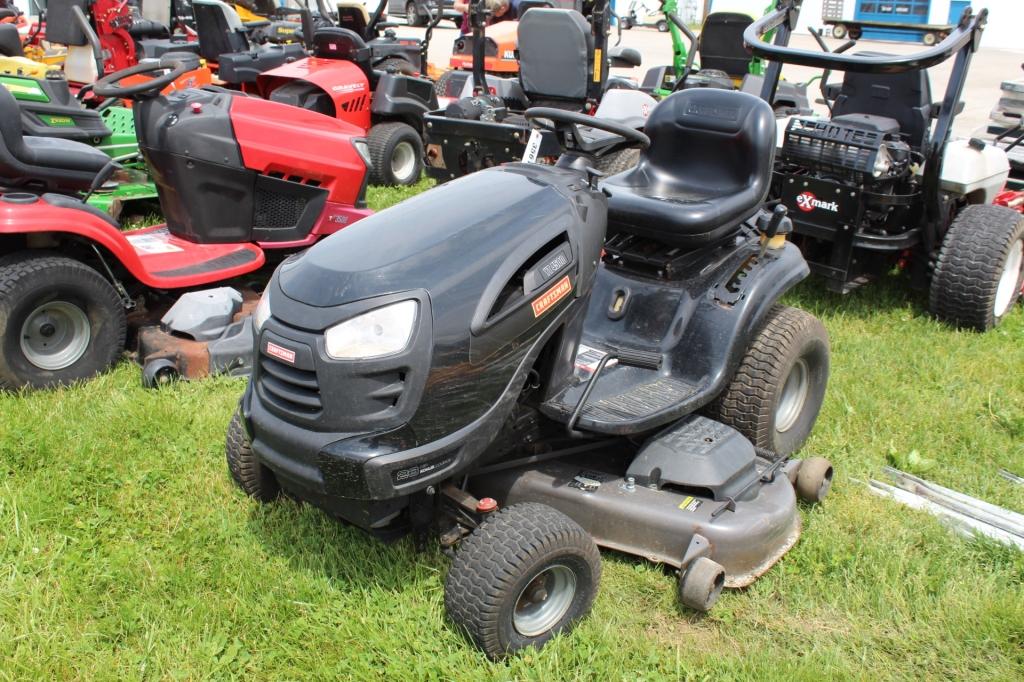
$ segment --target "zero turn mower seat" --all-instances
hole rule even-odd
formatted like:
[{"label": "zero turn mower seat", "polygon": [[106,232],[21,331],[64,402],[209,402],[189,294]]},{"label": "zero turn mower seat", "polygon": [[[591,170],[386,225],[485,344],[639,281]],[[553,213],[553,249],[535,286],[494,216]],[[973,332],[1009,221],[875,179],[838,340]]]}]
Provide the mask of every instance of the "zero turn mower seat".
[{"label": "zero turn mower seat", "polygon": [[5,57],[25,57],[21,42],[19,32],[14,24],[6,23],[8,24],[0,24],[0,56]]},{"label": "zero turn mower seat", "polygon": [[698,41],[698,60],[702,71],[710,70],[723,72],[734,78],[741,78],[748,72],[751,58],[744,45],[743,32],[754,20],[744,13],[726,12],[715,12],[708,15],[702,26]]},{"label": "zero turn mower seat", "polygon": [[[522,15],[517,30],[521,85],[531,103],[555,101],[582,101],[586,100],[593,66],[594,44],[589,25],[581,14],[573,10],[541,8],[534,8]],[[608,69],[602,68],[600,72],[602,80],[606,78]]]},{"label": "zero turn mower seat", "polygon": [[251,47],[243,25],[235,10],[220,0],[194,0],[192,4],[198,33],[200,56],[218,64],[218,77],[225,82],[236,84],[256,81],[258,74],[305,56],[305,49],[298,43],[261,45],[255,48]]},{"label": "zero turn mower seat", "polygon": [[111,158],[104,153],[86,144],[64,139],[24,136],[22,132],[19,107],[13,95],[4,88],[0,87],[0,177],[5,185],[34,187],[42,184],[47,189],[80,190],[88,189],[98,172],[104,168]]},{"label": "zero turn mower seat", "polygon": [[[914,150],[921,151],[930,131],[932,104],[929,78],[926,69],[892,74],[874,74],[845,72],[841,89],[832,107],[832,119],[857,115],[864,117],[882,117],[895,120],[899,125],[900,131]],[[856,54],[867,56],[888,56],[877,52],[862,52]]]},{"label": "zero turn mower seat", "polygon": [[627,233],[649,238],[673,246],[691,248],[714,242],[735,233],[743,221],[755,214],[761,207],[769,188],[775,145],[776,123],[772,108],[759,98],[739,92],[705,88],[676,92],[655,106],[644,129],[651,141],[650,149],[642,151],[638,165],[603,182],[602,187],[608,195],[608,234]]}]

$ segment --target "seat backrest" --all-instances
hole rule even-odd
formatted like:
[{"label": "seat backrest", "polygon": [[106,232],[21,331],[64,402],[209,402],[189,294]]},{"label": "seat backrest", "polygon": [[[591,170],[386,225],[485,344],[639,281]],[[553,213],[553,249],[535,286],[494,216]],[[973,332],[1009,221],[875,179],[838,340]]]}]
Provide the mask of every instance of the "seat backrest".
[{"label": "seat backrest", "polygon": [[367,44],[360,35],[350,29],[337,27],[325,27],[316,30],[313,36],[313,53],[316,57],[351,61],[361,68],[370,80],[372,87],[375,83],[371,62],[371,55]]},{"label": "seat backrest", "polygon": [[200,53],[203,58],[214,61],[222,54],[246,51],[251,48],[244,32],[244,27],[236,11],[221,0],[193,0],[192,5],[200,47]]},{"label": "seat backrest", "polygon": [[[845,73],[841,89],[833,105],[832,111],[833,117],[850,114],[862,114],[886,117],[896,120],[899,124],[901,133],[906,136],[908,143],[916,150],[921,152],[930,132],[932,103],[929,78],[926,69],[892,74]],[[865,56],[886,56],[879,53],[863,52],[858,54]]]},{"label": "seat backrest", "polygon": [[[574,10],[535,8],[524,14],[518,25],[518,42],[520,78],[523,89],[527,96],[535,98],[576,99],[582,100],[586,98],[593,60],[594,43],[589,24],[582,15]],[[600,71],[602,79],[606,78],[607,68]]]},{"label": "seat backrest", "polygon": [[367,40],[371,39],[373,36],[368,35],[368,28],[370,18],[365,5],[360,2],[352,2],[346,1],[337,3],[337,22],[339,27],[346,28],[354,32]]},{"label": "seat backrest", "polygon": [[0,178],[11,180],[15,178],[22,180],[22,169],[18,167],[17,158],[21,156],[24,145],[20,109],[16,99],[5,87],[0,86]]},{"label": "seat backrest", "polygon": [[90,8],[91,0],[49,0],[45,3],[46,9],[46,41],[71,46],[83,46],[89,44],[86,35],[74,17],[73,8],[77,6],[82,10],[86,17],[90,17]]},{"label": "seat backrest", "polygon": [[21,42],[20,35],[16,26],[10,23],[0,24],[0,56],[9,57],[23,57],[24,53]]},{"label": "seat backrest", "polygon": [[739,78],[748,72],[751,56],[744,47],[743,32],[754,21],[749,15],[733,12],[715,12],[708,15],[704,22],[699,36],[698,59],[701,68],[722,71],[735,78]]},{"label": "seat backrest", "polygon": [[709,88],[694,88],[675,93],[659,103],[649,115],[644,131],[651,139],[651,146],[641,154],[640,166],[653,166],[654,173],[671,179],[672,184],[711,195],[746,195],[751,211],[763,202],[769,188],[775,149],[776,121],[772,108],[758,97],[741,92]]}]

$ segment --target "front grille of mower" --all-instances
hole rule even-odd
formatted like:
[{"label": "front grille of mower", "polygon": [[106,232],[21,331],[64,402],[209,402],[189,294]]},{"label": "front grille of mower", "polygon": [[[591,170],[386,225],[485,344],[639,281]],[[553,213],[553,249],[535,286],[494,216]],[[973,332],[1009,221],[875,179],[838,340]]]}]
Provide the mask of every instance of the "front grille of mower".
[{"label": "front grille of mower", "polygon": [[877,154],[884,140],[883,133],[865,129],[838,125],[826,120],[800,119],[795,118],[790,121],[785,134],[782,157],[788,163],[832,173],[856,173],[871,176]]},{"label": "front grille of mower", "polygon": [[285,364],[261,353],[259,382],[263,396],[280,410],[306,417],[314,416],[322,412],[322,402],[316,371],[303,370]]},{"label": "front grille of mower", "polygon": [[272,229],[293,228],[300,222],[308,200],[304,197],[291,196],[263,188],[257,188],[255,196],[255,204],[253,228]]}]

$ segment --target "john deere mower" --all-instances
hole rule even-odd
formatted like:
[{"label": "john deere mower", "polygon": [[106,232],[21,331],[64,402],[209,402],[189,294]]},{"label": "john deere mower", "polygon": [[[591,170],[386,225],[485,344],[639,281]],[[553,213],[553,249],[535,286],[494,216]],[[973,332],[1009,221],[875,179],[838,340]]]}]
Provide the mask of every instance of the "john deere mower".
[{"label": "john deere mower", "polygon": [[[845,73],[840,83],[823,83],[822,89],[831,115],[826,118],[790,118],[776,163],[772,194],[792,212],[795,238],[814,272],[822,276],[830,290],[845,293],[895,268],[909,268],[912,285],[929,290],[928,308],[935,316],[952,324],[984,331],[997,325],[1011,310],[1024,280],[1024,218],[1008,207],[991,205],[1008,178],[1010,167],[1004,150],[980,139],[952,139],[952,124],[962,108],[961,99],[972,56],[977,49],[988,13],[966,10],[957,25],[941,43],[911,55],[818,52],[762,42],[761,36],[773,28],[783,35],[793,31],[801,0],[784,0],[777,11],[748,27],[744,39],[753,53],[771,62],[761,96],[771,102],[783,62]],[[946,89],[940,102],[933,101],[927,68],[950,59],[954,60]]]}]

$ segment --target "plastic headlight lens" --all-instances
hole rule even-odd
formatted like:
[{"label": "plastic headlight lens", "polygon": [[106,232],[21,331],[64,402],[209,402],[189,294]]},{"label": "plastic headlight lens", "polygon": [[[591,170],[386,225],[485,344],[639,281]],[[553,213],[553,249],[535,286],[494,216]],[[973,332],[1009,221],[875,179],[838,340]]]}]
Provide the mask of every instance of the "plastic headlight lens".
[{"label": "plastic headlight lens", "polygon": [[409,344],[416,322],[418,311],[418,302],[414,300],[408,300],[375,309],[330,328],[325,333],[325,348],[328,355],[336,360],[377,358],[397,353],[405,349]]},{"label": "plastic headlight lens", "polygon": [[372,164],[367,141],[362,138],[355,138],[351,140],[352,145],[363,161],[367,168],[371,168]]},{"label": "plastic headlight lens", "polygon": [[264,291],[253,314],[253,324],[256,331],[259,332],[265,322],[271,315],[269,299],[269,291]]}]

